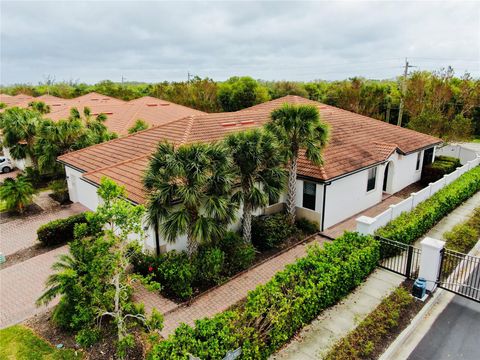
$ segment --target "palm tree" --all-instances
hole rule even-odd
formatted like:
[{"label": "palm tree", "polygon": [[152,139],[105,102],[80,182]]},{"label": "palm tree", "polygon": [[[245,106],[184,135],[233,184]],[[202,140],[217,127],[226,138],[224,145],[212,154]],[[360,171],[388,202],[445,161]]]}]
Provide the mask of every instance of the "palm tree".
[{"label": "palm tree", "polygon": [[231,191],[234,179],[229,158],[223,145],[219,144],[204,144],[200,143],[183,145],[176,148],[170,143],[164,142],[159,144],[156,152],[152,158],[144,179],[144,184],[148,192],[148,202],[147,206],[150,222],[156,229],[160,223],[160,231],[168,242],[175,242],[178,236],[187,234],[187,252],[191,258],[196,252],[199,244],[221,237],[228,224],[234,220],[237,206],[231,199]]},{"label": "palm tree", "polygon": [[286,172],[284,169],[284,158],[281,153],[278,143],[273,135],[264,131],[259,129],[235,133],[227,137],[226,142],[233,160],[234,167],[236,171],[236,175],[240,183],[240,191],[236,192],[234,196],[236,200],[243,203],[243,222],[242,226],[243,234],[243,238],[245,242],[251,242],[251,226],[252,212],[258,208],[268,205],[269,198],[278,198],[283,189],[286,178]]},{"label": "palm tree", "polygon": [[133,126],[128,129],[128,133],[131,134],[148,129],[149,127],[148,123],[141,119],[137,119]]},{"label": "palm tree", "polygon": [[38,101],[33,101],[28,104],[29,108],[40,113],[41,114],[46,114],[50,112],[50,106],[45,103],[46,102]]},{"label": "palm tree", "polygon": [[1,114],[0,121],[0,128],[3,134],[3,145],[8,148],[13,159],[23,159],[29,156],[31,157],[34,167],[37,168],[37,162],[34,149],[35,140],[38,125],[41,121],[41,114],[34,110],[15,107],[6,110]]},{"label": "palm tree", "polygon": [[271,120],[266,126],[281,142],[286,157],[289,162],[288,176],[287,213],[289,216],[289,221],[293,224],[295,220],[295,208],[296,188],[297,166],[300,149],[305,149],[306,158],[316,165],[321,165],[323,161],[322,156],[322,152],[327,143],[329,135],[329,130],[327,125],[321,121],[318,109],[312,105],[295,105],[286,103],[280,108],[272,111],[271,116]]},{"label": "palm tree", "polygon": [[31,204],[34,193],[35,195],[35,190],[30,182],[23,176],[19,176],[15,179],[11,178],[7,178],[0,187],[0,200],[5,201],[7,209],[16,211],[22,215],[28,205]]}]

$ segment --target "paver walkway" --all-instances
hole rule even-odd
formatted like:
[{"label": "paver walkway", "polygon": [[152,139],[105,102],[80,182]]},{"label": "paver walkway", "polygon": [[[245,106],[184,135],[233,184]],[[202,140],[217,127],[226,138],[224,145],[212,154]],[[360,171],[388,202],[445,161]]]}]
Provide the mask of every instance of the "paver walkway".
[{"label": "paver walkway", "polygon": [[[46,281],[51,272],[51,267],[59,254],[67,253],[68,249],[66,245],[49,252],[32,258],[4,269],[0,271],[0,328],[14,324],[45,310],[45,307],[36,308],[35,303],[36,299],[43,293]],[[50,303],[49,307],[53,306],[56,302]]]},{"label": "paver walkway", "polygon": [[37,241],[36,230],[42,225],[50,221],[66,217],[89,210],[77,202],[69,206],[58,208],[35,215],[15,219],[0,224],[0,252],[7,256],[27,247],[34,245]]},{"label": "paver walkway", "polygon": [[277,353],[270,358],[273,359],[304,360],[315,359],[321,359],[336,342],[346,335],[352,330],[372,311],[379,305],[381,301],[403,282],[404,277],[382,269],[376,269],[355,291],[351,293],[342,301],[336,305],[324,311],[310,324],[304,327],[296,337],[286,346]]},{"label": "paver walkway", "polygon": [[393,195],[392,195],[381,202],[341,222],[323,231],[323,234],[331,238],[336,238],[342,235],[346,231],[356,231],[356,218],[362,215],[373,217],[378,215],[389,208],[389,206],[401,202],[403,198]]},{"label": "paver walkway", "polygon": [[[268,282],[277,272],[282,270],[286,265],[293,262],[297,259],[306,255],[306,250],[308,245],[314,243],[322,244],[329,240],[320,236],[316,236],[311,242],[298,245],[268,261],[244,273],[221,286],[203,295],[196,299],[188,306],[180,306],[165,314],[164,319],[164,327],[162,331],[162,336],[166,337],[170,334],[182,323],[193,325],[195,320],[212,316],[227,309],[241,300],[246,297],[247,293],[251,290],[255,289],[258,285]],[[146,305],[146,311],[150,310]]]}]

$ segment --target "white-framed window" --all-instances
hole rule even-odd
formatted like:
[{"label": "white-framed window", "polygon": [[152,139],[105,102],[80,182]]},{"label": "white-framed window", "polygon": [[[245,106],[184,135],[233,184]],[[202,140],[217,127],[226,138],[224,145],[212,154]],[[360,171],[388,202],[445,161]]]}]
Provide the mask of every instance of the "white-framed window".
[{"label": "white-framed window", "polygon": [[368,169],[367,191],[368,192],[374,190],[376,185],[376,180],[377,168],[375,167]]},{"label": "white-framed window", "polygon": [[416,166],[416,170],[417,172],[420,168],[421,156],[421,152],[418,152],[417,155]]},{"label": "white-framed window", "polygon": [[316,184],[311,182],[304,181],[303,190],[303,202],[302,206],[305,208],[312,209],[310,210],[315,210],[316,196]]}]

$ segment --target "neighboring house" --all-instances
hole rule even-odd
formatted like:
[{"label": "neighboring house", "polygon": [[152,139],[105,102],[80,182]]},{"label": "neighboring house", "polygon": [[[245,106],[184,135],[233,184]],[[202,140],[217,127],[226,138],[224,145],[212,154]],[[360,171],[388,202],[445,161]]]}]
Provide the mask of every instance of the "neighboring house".
[{"label": "neighboring house", "polygon": [[[324,166],[317,166],[308,161],[303,154],[299,160],[297,186],[297,215],[318,222],[319,229],[323,230],[380,202],[384,194],[392,194],[419,180],[423,165],[433,162],[435,147],[442,141],[433,137],[330,106],[325,105],[296,96],[287,96],[282,98],[236,112],[199,115],[186,117],[145,131],[64,155],[58,159],[65,167],[71,200],[80,203],[93,210],[98,206],[99,199],[96,191],[102,177],[109,177],[126,188],[128,199],[137,204],[142,204],[146,201],[142,178],[158,142],[164,140],[179,144],[220,140],[230,133],[260,126],[269,121],[271,111],[285,103],[312,104],[318,107],[323,121],[331,127],[331,139],[324,152]],[[181,238],[174,244],[168,244],[160,238],[161,250],[185,249],[186,238]],[[155,247],[154,231],[150,227],[145,246],[151,249]],[[281,208],[277,203],[259,212],[270,213]]]},{"label": "neighboring house", "polygon": [[[37,97],[33,97],[25,95],[9,96],[11,95],[0,94],[0,99],[4,99],[8,107],[16,106],[26,108],[31,101],[42,101],[50,106],[50,112],[43,117],[56,121],[68,118],[70,113],[70,108],[76,107],[82,114],[84,108],[87,107],[91,110],[91,115],[96,116],[102,113],[108,116],[105,124],[110,131],[115,133],[120,136],[127,135],[129,130],[135,123],[138,119],[142,119],[151,127],[157,126],[192,115],[200,115],[205,114],[204,112],[156,98],[146,96],[128,102],[93,92],[73,99],[65,99],[49,95],[44,95]],[[21,169],[31,165],[31,159],[22,159],[18,160],[13,160],[15,166]],[[4,152],[9,157],[9,151],[5,147]]]}]

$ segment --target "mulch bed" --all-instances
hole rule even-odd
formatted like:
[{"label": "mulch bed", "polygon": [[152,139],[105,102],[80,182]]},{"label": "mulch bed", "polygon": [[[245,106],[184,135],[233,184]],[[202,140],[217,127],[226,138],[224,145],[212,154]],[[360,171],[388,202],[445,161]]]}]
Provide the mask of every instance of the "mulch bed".
[{"label": "mulch bed", "polygon": [[6,262],[0,265],[0,270],[4,269],[27,260],[34,257],[53,250],[59,247],[64,245],[62,244],[53,247],[45,246],[40,243],[34,245],[24,249],[22,249],[10,255],[6,256]]},{"label": "mulch bed", "polygon": [[14,220],[19,219],[26,218],[29,216],[36,215],[44,211],[43,210],[40,206],[34,203],[30,205],[29,205],[23,214],[21,215],[17,213],[13,212],[6,211],[0,212],[0,223],[5,223]]},{"label": "mulch bed", "polygon": [[[86,349],[81,349],[79,345],[76,343],[74,335],[56,326],[51,320],[52,310],[48,310],[25,321],[23,324],[33,330],[38,335],[48,341],[54,346],[61,343],[66,348],[82,351],[85,354],[84,359],[92,360],[117,359],[116,352],[116,342],[115,331],[106,329],[101,341]],[[137,331],[134,335],[136,344],[134,348],[128,350],[126,359],[133,360],[140,360],[145,359],[147,349],[145,345],[147,343],[145,335]]]}]

